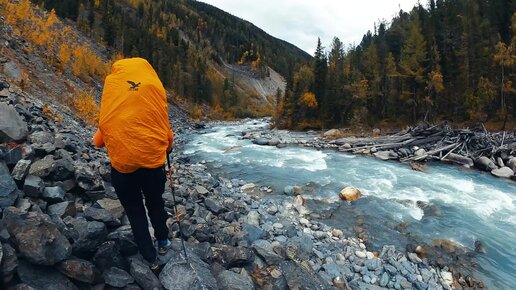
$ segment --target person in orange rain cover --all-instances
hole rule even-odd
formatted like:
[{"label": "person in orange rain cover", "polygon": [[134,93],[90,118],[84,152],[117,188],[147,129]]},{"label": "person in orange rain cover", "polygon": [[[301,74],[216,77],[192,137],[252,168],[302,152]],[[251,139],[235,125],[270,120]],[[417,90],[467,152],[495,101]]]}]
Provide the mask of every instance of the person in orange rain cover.
[{"label": "person in orange rain cover", "polygon": [[[112,184],[120,201],[124,208],[129,220],[140,254],[149,262],[150,268],[154,271],[158,270],[157,253],[164,255],[172,245],[168,238],[169,232],[166,224],[167,214],[165,210],[162,196],[165,187],[166,177],[164,166],[166,156],[171,150],[174,136],[169,124],[167,102],[165,90],[156,72],[146,60],[141,58],[130,58],[117,61],[113,64],[111,72],[106,78],[102,96],[98,131],[94,134],[93,142],[98,147],[106,147],[111,163]],[[146,209],[152,225],[158,245],[158,252],[152,241],[148,228]],[[143,200],[145,196],[145,207]]]}]

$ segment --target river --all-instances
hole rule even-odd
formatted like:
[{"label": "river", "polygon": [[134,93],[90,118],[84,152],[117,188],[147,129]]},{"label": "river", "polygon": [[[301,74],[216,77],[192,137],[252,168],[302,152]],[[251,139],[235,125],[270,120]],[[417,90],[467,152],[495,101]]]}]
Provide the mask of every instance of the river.
[{"label": "river", "polygon": [[[190,136],[182,152],[190,156],[193,162],[205,162],[213,172],[228,178],[236,178],[255,183],[260,186],[270,186],[273,190],[272,195],[278,198],[283,195],[283,188],[288,185],[299,185],[305,188],[304,197],[310,200],[308,208],[321,214],[321,220],[332,226],[340,228],[348,235],[356,235],[356,219],[364,220],[362,227],[372,248],[378,248],[385,244],[393,244],[402,250],[410,241],[419,240],[428,243],[440,239],[449,240],[474,252],[475,241],[482,241],[486,252],[474,255],[479,267],[468,269],[491,289],[516,289],[516,183],[495,178],[488,174],[441,164],[429,164],[425,172],[412,171],[407,165],[395,162],[380,161],[372,157],[353,155],[330,150],[319,150],[294,146],[279,148],[252,144],[250,140],[241,139],[242,132],[264,128],[268,124],[264,121],[250,121],[243,123],[213,126]],[[361,189],[364,197],[351,205],[338,200],[338,192],[347,185]]]}]

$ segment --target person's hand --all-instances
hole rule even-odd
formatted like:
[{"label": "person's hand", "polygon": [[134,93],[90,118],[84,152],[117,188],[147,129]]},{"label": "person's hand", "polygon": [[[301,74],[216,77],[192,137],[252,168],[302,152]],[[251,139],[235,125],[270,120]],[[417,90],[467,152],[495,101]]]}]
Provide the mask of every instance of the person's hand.
[{"label": "person's hand", "polygon": [[97,147],[99,148],[104,147],[105,144],[104,144],[102,132],[98,129],[97,130],[93,137],[93,144]]},{"label": "person's hand", "polygon": [[171,153],[172,152],[172,148],[173,142],[171,141],[170,140],[167,148],[167,153]]}]

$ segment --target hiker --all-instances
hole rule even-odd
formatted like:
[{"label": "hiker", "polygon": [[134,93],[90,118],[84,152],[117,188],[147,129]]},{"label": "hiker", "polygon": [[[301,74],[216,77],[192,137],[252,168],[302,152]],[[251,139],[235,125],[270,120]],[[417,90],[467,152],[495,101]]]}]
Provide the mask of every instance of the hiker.
[{"label": "hiker", "polygon": [[[159,269],[156,250],[149,233],[146,208],[153,228],[158,247],[158,254],[165,255],[171,246],[171,242],[168,238],[169,232],[166,224],[167,214],[165,210],[162,196],[165,187],[166,177],[164,166],[167,154],[171,151],[174,134],[170,127],[166,94],[163,86],[156,72],[146,60],[141,58],[130,58],[117,61],[112,66],[111,74],[106,77],[102,96],[98,131],[94,134],[93,142],[98,147],[106,146],[111,163],[111,172],[112,184],[121,203],[127,215],[140,253],[149,263],[151,270],[155,271]],[[143,201],[145,197],[145,207]]]}]

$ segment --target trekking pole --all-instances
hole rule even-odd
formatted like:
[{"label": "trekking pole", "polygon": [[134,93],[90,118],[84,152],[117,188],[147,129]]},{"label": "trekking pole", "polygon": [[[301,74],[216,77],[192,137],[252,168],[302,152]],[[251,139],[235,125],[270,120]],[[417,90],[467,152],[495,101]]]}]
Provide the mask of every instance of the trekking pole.
[{"label": "trekking pole", "polygon": [[173,183],[173,179],[172,174],[173,170],[171,166],[170,159],[168,151],[166,155],[167,157],[168,171],[170,187],[171,192],[172,192],[174,204],[174,210],[176,221],[178,225],[181,240],[182,246],[184,253],[186,262],[188,262],[188,259],[183,236],[181,228],[179,213],[178,214],[176,203],[177,205]]}]

